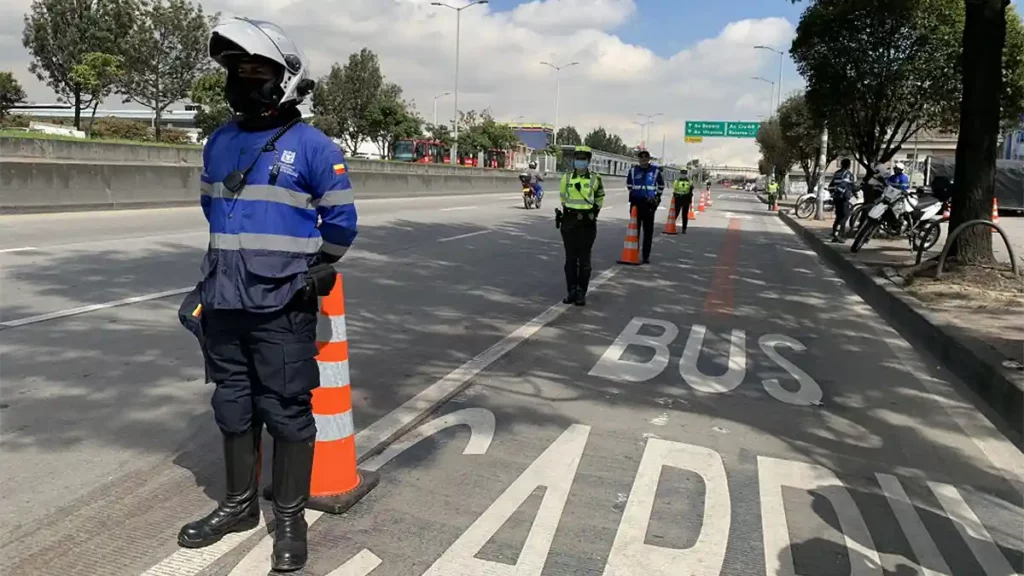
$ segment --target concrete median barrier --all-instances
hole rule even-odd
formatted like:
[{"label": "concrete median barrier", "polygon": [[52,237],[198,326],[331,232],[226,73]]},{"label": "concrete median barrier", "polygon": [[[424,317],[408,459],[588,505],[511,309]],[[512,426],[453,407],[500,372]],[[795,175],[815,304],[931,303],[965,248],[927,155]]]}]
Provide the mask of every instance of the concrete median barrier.
[{"label": "concrete median barrier", "polygon": [[[186,206],[198,203],[201,151],[197,147],[156,146],[0,137],[0,213],[27,213]],[[518,193],[519,189],[518,171],[352,159],[348,161],[350,175],[358,198],[396,198],[455,195]],[[550,175],[547,188],[552,188],[558,175]]]}]

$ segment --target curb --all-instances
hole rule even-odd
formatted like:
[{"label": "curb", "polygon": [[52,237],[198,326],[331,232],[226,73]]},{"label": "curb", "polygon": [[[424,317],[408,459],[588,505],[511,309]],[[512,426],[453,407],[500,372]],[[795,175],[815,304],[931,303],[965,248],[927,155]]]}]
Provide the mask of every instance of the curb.
[{"label": "curb", "polygon": [[942,362],[944,366],[970,387],[987,404],[981,409],[1019,448],[1024,446],[1024,374],[1003,367],[1004,358],[989,346],[963,333],[961,329],[940,320],[921,304],[884,279],[878,278],[863,264],[848,260],[811,231],[804,227],[785,212],[780,211],[779,217],[823,259],[877,312],[890,321],[900,334],[913,342],[914,347],[920,346]]}]

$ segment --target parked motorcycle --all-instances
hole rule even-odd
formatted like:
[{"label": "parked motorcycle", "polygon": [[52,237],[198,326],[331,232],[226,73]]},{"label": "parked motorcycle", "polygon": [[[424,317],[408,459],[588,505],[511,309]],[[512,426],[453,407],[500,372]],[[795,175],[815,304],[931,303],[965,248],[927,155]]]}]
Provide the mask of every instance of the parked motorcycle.
[{"label": "parked motorcycle", "polygon": [[[912,250],[928,250],[937,243],[941,234],[940,224],[943,220],[943,215],[948,205],[951,190],[946,185],[932,186],[930,192],[924,188],[912,189],[905,191],[887,184],[880,199],[869,208],[864,208],[867,212],[863,223],[858,229],[850,252],[858,252],[878,230],[884,227],[889,234],[907,237]],[[876,173],[881,174],[884,167],[876,164]]]},{"label": "parked motorcycle", "polygon": [[[800,196],[796,202],[795,209],[795,213],[798,218],[805,219],[810,217],[816,212],[817,200],[815,193],[810,192]],[[835,186],[830,185],[827,189],[823,202],[823,212],[834,212],[834,206],[833,195]],[[858,190],[851,201],[851,205],[855,207],[863,203],[863,196]]]}]

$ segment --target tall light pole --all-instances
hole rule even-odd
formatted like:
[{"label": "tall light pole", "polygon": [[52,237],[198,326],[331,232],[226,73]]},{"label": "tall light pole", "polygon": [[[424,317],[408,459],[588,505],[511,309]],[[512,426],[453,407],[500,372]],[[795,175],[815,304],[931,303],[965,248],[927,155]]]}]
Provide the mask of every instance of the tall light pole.
[{"label": "tall light pole", "polygon": [[433,98],[433,124],[436,128],[438,118],[437,109],[437,105],[438,99],[451,94],[451,92],[447,92],[438,95]]},{"label": "tall light pole", "polygon": [[451,158],[452,164],[458,164],[458,146],[457,142],[459,133],[458,100],[459,66],[460,44],[461,11],[472,6],[480,4],[487,4],[489,0],[476,0],[468,4],[459,8],[440,2],[432,2],[430,5],[449,8],[455,11],[457,15],[456,36],[455,84],[454,93],[454,141],[452,147]]},{"label": "tall light pole", "polygon": [[770,84],[772,89],[770,101],[769,119],[773,116],[772,112],[774,111],[774,101],[775,87],[775,83],[762,77],[752,77],[753,80],[763,81],[764,82]]},{"label": "tall light pole", "polygon": [[754,47],[755,49],[766,50],[770,51],[779,55],[780,59],[779,67],[778,88],[778,107],[781,107],[781,100],[783,93],[783,68],[785,53],[769,46],[759,45]]},{"label": "tall light pole", "polygon": [[561,66],[557,66],[551,63],[542,61],[540,64],[548,66],[552,68],[556,71],[556,87],[555,110],[554,125],[553,140],[553,144],[557,145],[558,120],[560,91],[560,71],[565,68],[571,67],[579,64],[579,62],[571,62]]},{"label": "tall light pole", "polygon": [[648,139],[644,140],[643,135],[643,128],[641,136],[645,143],[651,139],[652,135],[653,118],[663,115],[663,113],[648,114],[638,113],[636,114],[647,119],[647,121],[645,124],[647,127],[647,138]]},{"label": "tall light pole", "polygon": [[634,121],[633,123],[639,126],[641,131],[640,145],[645,143],[644,136],[644,131],[647,125],[647,123]]}]

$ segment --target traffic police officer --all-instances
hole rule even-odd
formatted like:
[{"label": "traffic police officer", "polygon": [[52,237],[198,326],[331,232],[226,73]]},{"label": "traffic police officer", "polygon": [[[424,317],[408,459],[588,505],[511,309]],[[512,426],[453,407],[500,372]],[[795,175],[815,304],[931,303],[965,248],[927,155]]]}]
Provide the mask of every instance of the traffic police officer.
[{"label": "traffic police officer", "polygon": [[273,510],[276,522],[271,568],[282,572],[300,570],[307,561],[305,506],[308,499],[316,428],[311,407],[312,391],[319,386],[316,339],[318,296],[328,292],[335,276],[331,264],[339,260],[357,235],[353,194],[342,152],[324,133],[302,122],[297,106],[313,89],[304,54],[279,26],[266,22],[230,17],[211,30],[209,56],[227,71],[226,99],[238,116],[213,133],[204,147],[201,206],[209,223],[210,237],[199,286],[209,378],[216,384],[211,406],[222,435],[226,472],[226,496],[210,514],[181,528],[178,538],[180,546],[198,548],[214,544],[227,533],[255,528],[259,520],[258,492],[261,432],[264,423],[274,440],[272,472]]},{"label": "traffic police officer", "polygon": [[768,206],[768,210],[773,210],[778,200],[779,189],[779,185],[775,181],[773,177],[770,177],[768,187],[767,185]]},{"label": "traffic police officer", "polygon": [[627,175],[627,189],[629,193],[630,209],[636,207],[639,227],[643,237],[642,242],[642,259],[644,264],[649,263],[653,239],[654,221],[656,213],[665,185],[661,169],[650,162],[651,156],[648,150],[641,150],[638,155],[638,164],[632,166]]},{"label": "traffic police officer", "polygon": [[676,215],[682,215],[682,233],[686,235],[689,218],[688,215],[692,202],[693,183],[689,178],[687,170],[683,169],[680,173],[679,178],[673,183],[673,195],[676,208]]},{"label": "traffic police officer", "polygon": [[556,213],[556,224],[560,226],[566,256],[564,269],[568,294],[562,303],[586,306],[586,295],[592,272],[591,253],[596,237],[596,221],[604,203],[605,192],[600,174],[589,171],[593,152],[588,146],[576,146],[573,153],[573,171],[562,176],[560,187],[560,197],[563,211]]},{"label": "traffic police officer", "polygon": [[855,179],[851,169],[851,162],[848,158],[842,160],[840,169],[834,173],[830,186],[834,206],[835,216],[832,232],[832,243],[844,243],[846,222],[851,209],[850,203],[853,196]]}]

